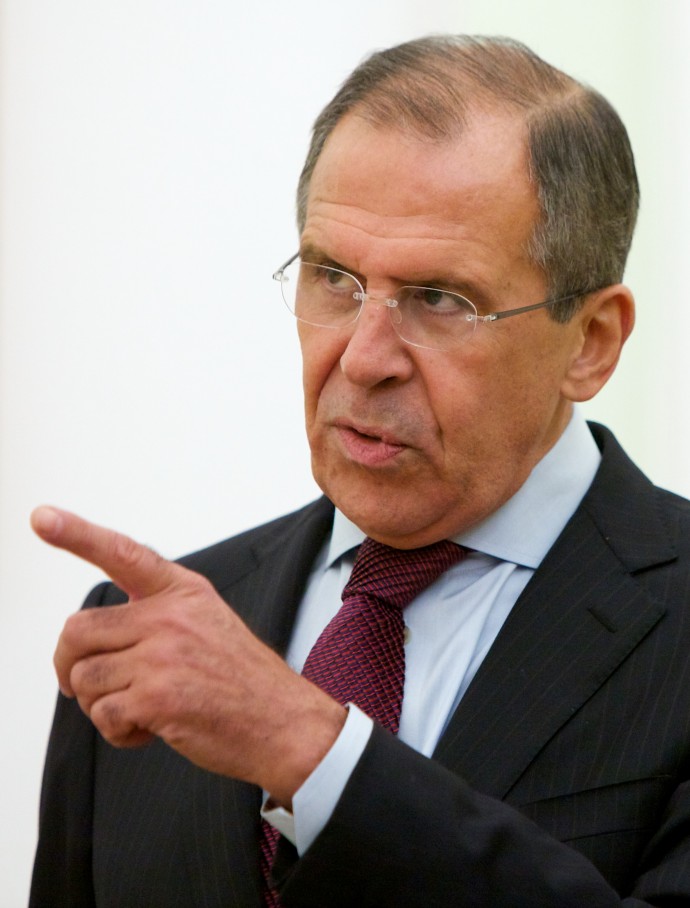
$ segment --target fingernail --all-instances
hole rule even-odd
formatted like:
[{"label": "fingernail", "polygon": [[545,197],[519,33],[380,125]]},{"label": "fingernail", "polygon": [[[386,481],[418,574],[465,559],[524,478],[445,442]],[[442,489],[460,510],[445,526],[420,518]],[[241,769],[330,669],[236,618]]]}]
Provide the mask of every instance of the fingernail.
[{"label": "fingernail", "polygon": [[31,523],[32,527],[37,534],[44,538],[50,538],[56,535],[59,531],[61,524],[61,518],[58,512],[52,508],[47,506],[42,506],[34,510],[31,516]]}]

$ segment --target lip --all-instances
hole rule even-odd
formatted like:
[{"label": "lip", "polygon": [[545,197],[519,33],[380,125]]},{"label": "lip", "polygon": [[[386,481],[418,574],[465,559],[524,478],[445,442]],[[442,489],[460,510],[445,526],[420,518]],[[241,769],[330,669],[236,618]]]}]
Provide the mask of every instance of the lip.
[{"label": "lip", "polygon": [[376,467],[390,465],[408,446],[397,439],[389,433],[378,428],[352,424],[344,421],[338,421],[333,425],[344,450],[349,459],[363,466]]}]

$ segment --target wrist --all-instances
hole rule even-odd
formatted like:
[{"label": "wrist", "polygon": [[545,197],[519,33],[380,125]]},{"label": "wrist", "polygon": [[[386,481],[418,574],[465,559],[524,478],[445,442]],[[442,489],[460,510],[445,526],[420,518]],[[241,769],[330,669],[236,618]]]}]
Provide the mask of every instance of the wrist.
[{"label": "wrist", "polygon": [[302,701],[299,715],[294,716],[280,729],[279,740],[280,755],[274,761],[263,787],[269,794],[271,804],[291,810],[293,796],[321,762],[330,750],[340,734],[347,718],[346,708],[309,682],[314,694]]}]

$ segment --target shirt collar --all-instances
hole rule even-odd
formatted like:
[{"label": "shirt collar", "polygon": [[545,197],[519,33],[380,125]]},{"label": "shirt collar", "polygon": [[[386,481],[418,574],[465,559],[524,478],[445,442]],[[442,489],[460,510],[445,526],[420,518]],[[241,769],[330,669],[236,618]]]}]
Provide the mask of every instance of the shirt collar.
[{"label": "shirt collar", "polygon": [[[579,409],[574,407],[573,415],[567,427],[551,450],[538,462],[521,488],[499,509],[469,530],[452,539],[456,542],[499,559],[536,569],[563,529],[589,488],[600,462],[600,453]],[[326,560],[327,567],[364,540],[365,534],[336,508],[332,533]]]}]

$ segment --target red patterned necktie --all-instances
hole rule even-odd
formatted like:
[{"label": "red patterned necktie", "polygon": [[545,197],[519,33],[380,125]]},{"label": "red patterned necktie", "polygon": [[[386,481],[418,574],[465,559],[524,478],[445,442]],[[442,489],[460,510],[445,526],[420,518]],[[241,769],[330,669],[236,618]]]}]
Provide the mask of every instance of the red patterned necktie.
[{"label": "red patterned necktie", "polygon": [[[398,732],[405,676],[404,625],[402,611],[417,595],[466,554],[466,550],[446,540],[419,549],[399,550],[366,538],[358,550],[351,576],[342,594],[343,605],[318,638],[307,658],[302,674],[343,704],[352,703],[394,734]],[[278,892],[269,886],[270,870],[280,833],[264,820],[261,847],[261,864],[264,883],[264,901],[267,908],[280,908]]]}]

